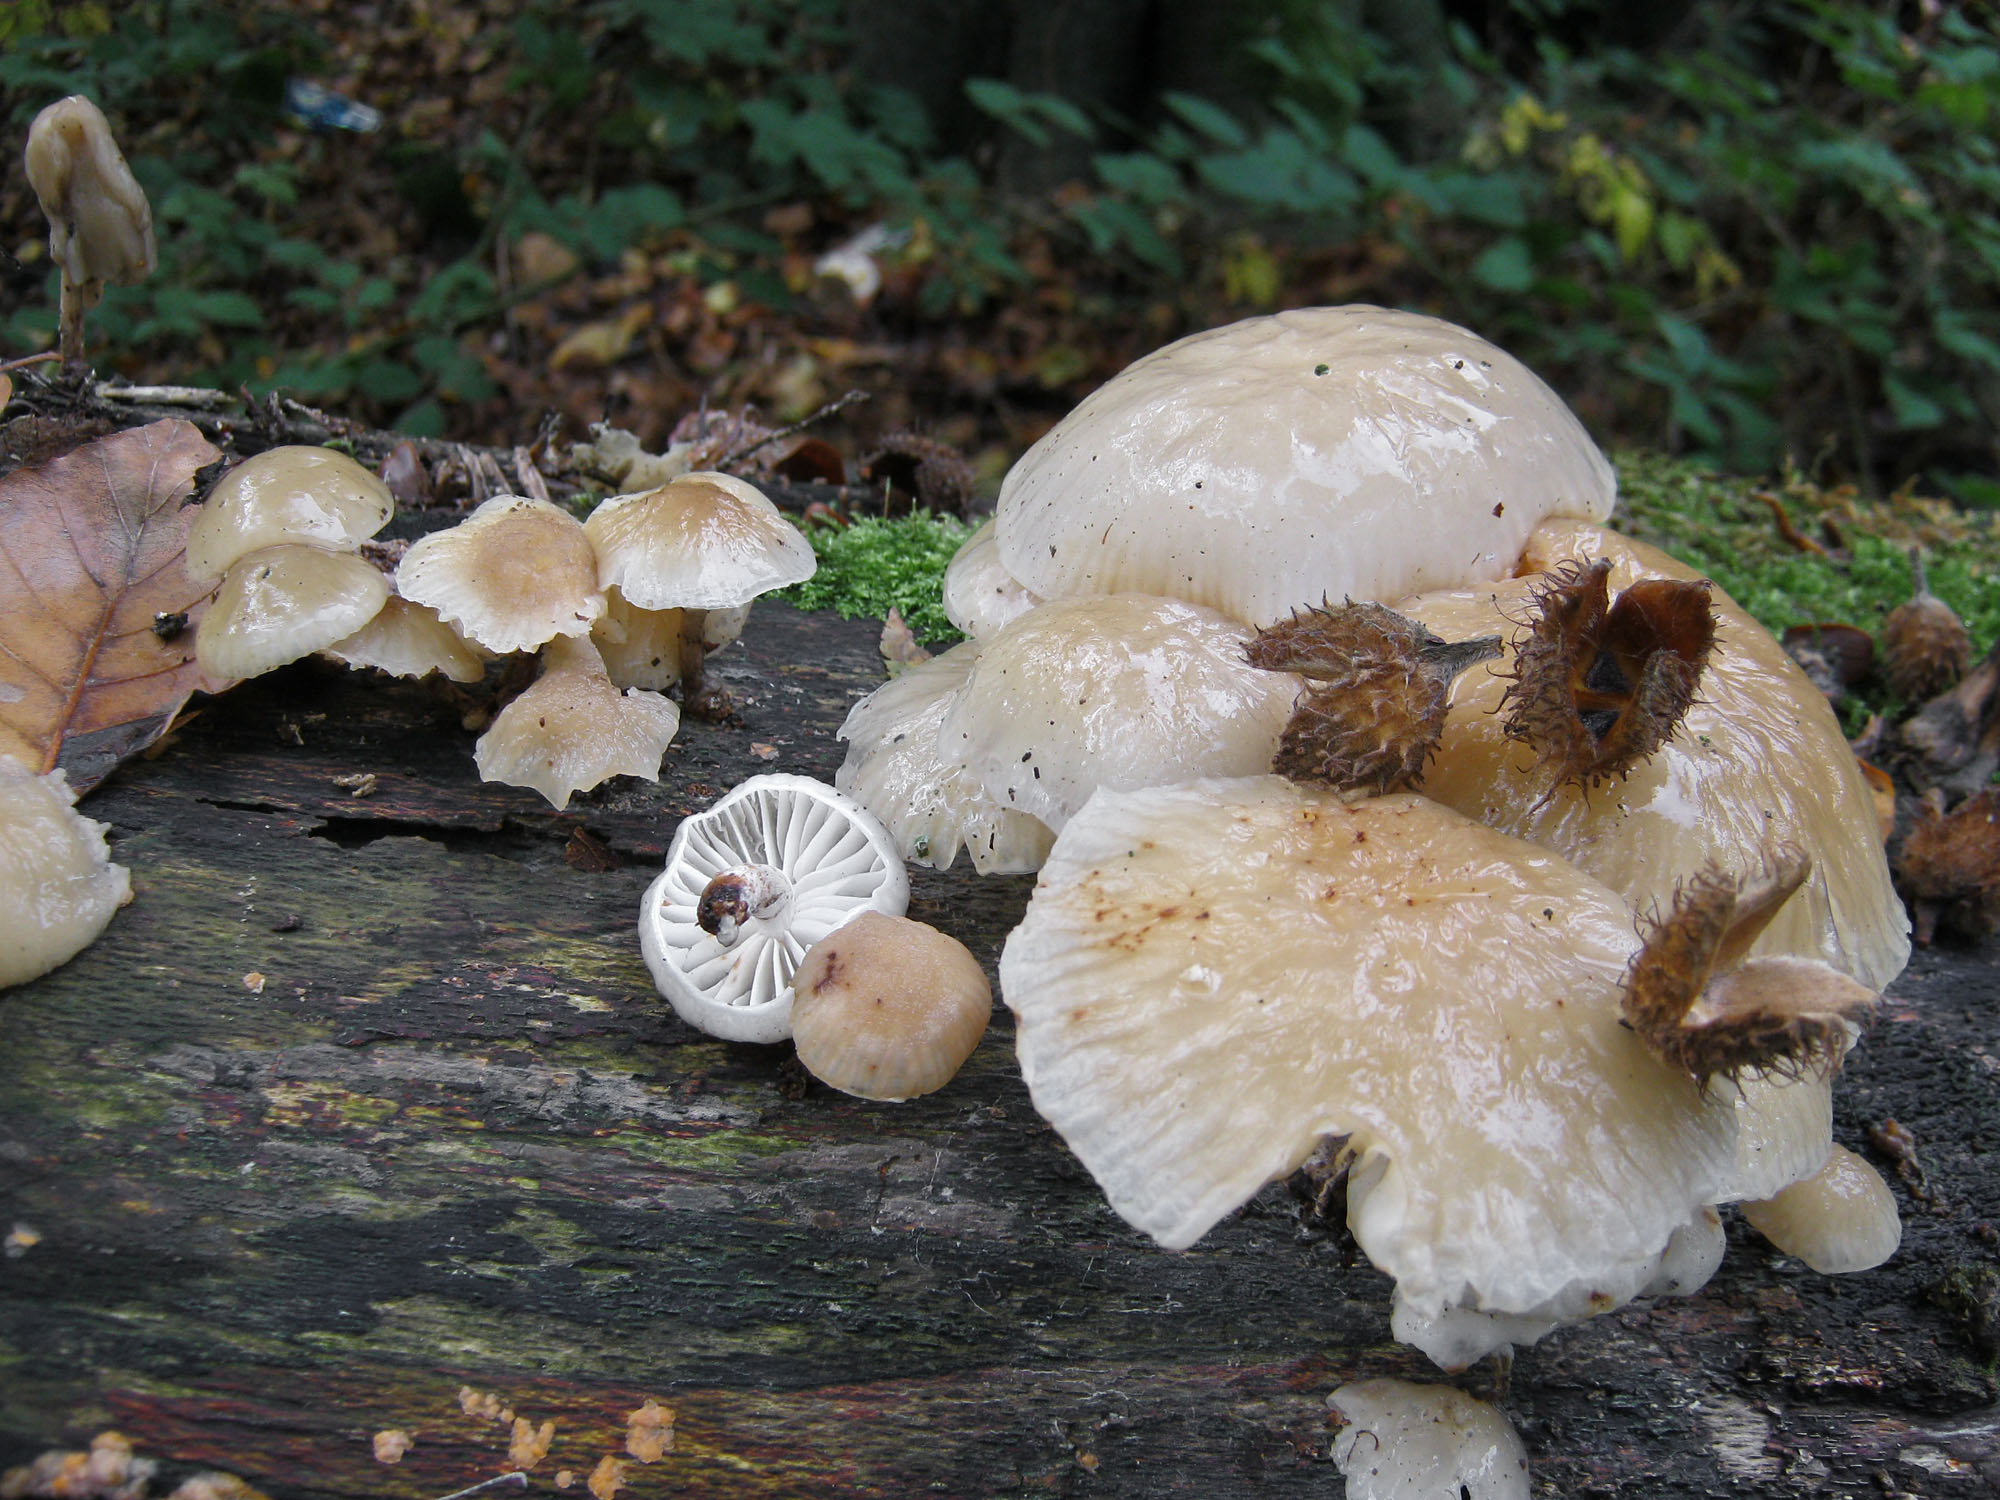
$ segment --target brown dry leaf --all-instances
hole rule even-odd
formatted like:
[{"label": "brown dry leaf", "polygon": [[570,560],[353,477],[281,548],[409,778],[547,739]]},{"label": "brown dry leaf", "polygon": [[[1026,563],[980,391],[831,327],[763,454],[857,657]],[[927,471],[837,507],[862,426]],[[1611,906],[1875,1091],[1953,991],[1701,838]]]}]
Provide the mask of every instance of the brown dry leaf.
[{"label": "brown dry leaf", "polygon": [[193,691],[227,686],[204,678],[194,663],[193,627],[206,603],[206,588],[189,580],[181,563],[191,514],[183,508],[197,470],[221,457],[191,423],[172,419],[101,438],[37,468],[16,471],[0,480],[0,748],[43,772],[61,765],[77,792],[88,791],[122,761],[160,737]]},{"label": "brown dry leaf", "polygon": [[13,387],[11,378],[0,373],[0,408],[4,408],[11,399]]},{"label": "brown dry leaf", "polygon": [[931,653],[919,644],[913,632],[893,605],[888,612],[881,635],[879,646],[889,677],[895,677],[908,668],[930,659]]}]

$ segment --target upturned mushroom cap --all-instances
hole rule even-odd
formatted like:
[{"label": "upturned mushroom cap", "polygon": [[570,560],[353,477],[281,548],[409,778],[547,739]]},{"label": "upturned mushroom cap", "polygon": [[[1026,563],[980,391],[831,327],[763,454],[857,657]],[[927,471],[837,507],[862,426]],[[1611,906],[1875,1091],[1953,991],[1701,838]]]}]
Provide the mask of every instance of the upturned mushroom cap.
[{"label": "upturned mushroom cap", "polygon": [[996,523],[990,517],[961,545],[946,568],[942,588],[943,607],[952,624],[968,638],[977,639],[989,635],[1043,601],[1006,572],[1000,561]]},{"label": "upturned mushroom cap", "polygon": [[1900,1219],[1894,1197],[1875,1168],[1844,1147],[1834,1146],[1824,1166],[1814,1175],[1787,1188],[1768,1200],[1744,1202],[1741,1209],[1747,1222],[1779,1250],[1795,1256],[1822,1274],[1847,1274],[1871,1269],[1886,1262],[1900,1245]]},{"label": "upturned mushroom cap", "polygon": [[995,798],[966,765],[946,758],[939,743],[942,721],[980,654],[977,642],[967,641],[905,671],[853,705],[837,734],[850,745],[834,785],[882,821],[905,859],[941,870],[948,869],[963,846],[980,874],[1029,872],[1041,866],[1054,835],[1044,822]]},{"label": "upturned mushroom cap", "polygon": [[1614,471],[1561,400],[1525,366],[1477,335],[1430,317],[1365,306],[1291,310],[1190,336],[1145,357],[1101,387],[1037,443],[1006,476],[996,512],[1001,565],[1023,587],[1046,598],[1133,591],[1187,598],[1261,626],[1321,597],[1387,601],[1407,593],[1505,577],[1532,527],[1550,514],[1605,519],[1616,495]]},{"label": "upturned mushroom cap", "polygon": [[1733,1168],[1733,1110],[1651,1056],[1618,1021],[1618,985],[1638,941],[1626,904],[1569,862],[1405,793],[1349,804],[1269,776],[1096,795],[1059,835],[1022,923],[1007,940],[1000,966],[1002,996],[1018,1017],[1018,1055],[1035,1104],[1097,1179],[1117,1213],[1170,1249],[1188,1246],[1265,1183],[1294,1172],[1326,1137],[1345,1137],[1354,1162],[1348,1218],[1363,1251],[1397,1282],[1398,1303],[1425,1319],[1455,1308],[1527,1314],[1587,1288],[1615,1287],[1598,1311],[1646,1284],[1672,1234],[1716,1196]]},{"label": "upturned mushroom cap", "polygon": [[807,580],[816,571],[816,558],[807,540],[754,485],[722,473],[700,472],[678,477],[657,490],[605,499],[585,522],[585,531],[597,557],[599,586],[616,587],[630,604],[645,609],[688,608],[707,610],[739,607],[765,592]]},{"label": "upturned mushroom cap", "polygon": [[1300,684],[1294,675],[1251,668],[1243,656],[1251,631],[1217,611],[1166,597],[1122,594],[1050,602],[1029,611],[983,641],[967,678],[946,712],[938,741],[945,762],[967,765],[997,803],[1032,815],[1057,831],[1094,791],[1171,784],[1196,777],[1252,774],[1268,770]]},{"label": "upturned mushroom cap", "polygon": [[807,949],[867,909],[900,916],[909,902],[908,876],[885,829],[863,809],[831,787],[802,776],[775,774],[750,778],[705,810],[681,821],[662,870],[642,899],[639,922],[642,953],[658,988],[687,1023],[725,1040],[776,1043],[791,1034],[794,972]]},{"label": "upturned mushroom cap", "polygon": [[[1908,920],[1892,886],[1867,785],[1829,704],[1771,636],[1722,591],[1714,590],[1715,644],[1686,715],[1661,748],[1622,777],[1592,789],[1569,783],[1550,791],[1530,748],[1508,738],[1500,711],[1512,655],[1457,678],[1442,742],[1426,770],[1425,794],[1489,825],[1561,852],[1643,911],[1668,909],[1677,884],[1708,868],[1730,879],[1754,880],[1771,845],[1793,843],[1809,857],[1813,871],[1804,888],[1784,904],[1749,953],[1818,959],[1879,993],[1909,957]],[[1592,524],[1558,520],[1537,528],[1522,556],[1523,576],[1492,586],[1417,595],[1393,606],[1448,638],[1516,630],[1541,573],[1566,561],[1609,559],[1614,591],[1642,578],[1694,579],[1700,576],[1663,553]]]},{"label": "upturned mushroom cap", "polygon": [[396,572],[396,591],[405,598],[430,607],[474,643],[499,653],[533,649],[556,637],[585,635],[604,611],[595,558],[580,522],[550,503],[522,496],[499,496],[485,501],[457,526],[422,537],[406,553]]},{"label": "upturned mushroom cap", "polygon": [[392,595],[377,614],[357,631],[325,648],[325,653],[355,668],[372,668],[400,677],[421,678],[434,671],[457,683],[479,682],[484,674],[484,664],[477,652],[440,620],[434,610]]},{"label": "upturned mushroom cap", "polygon": [[217,679],[247,679],[328,647],[355,634],[380,611],[390,595],[388,582],[378,570],[357,555],[304,544],[284,544],[249,553],[230,566],[196,631],[196,658],[203,671]]},{"label": "upturned mushroom cap", "polygon": [[660,694],[638,691],[621,693],[611,681],[594,646],[585,638],[558,636],[542,652],[543,669],[536,682],[503,708],[475,746],[475,761],[483,779],[534,789],[560,811],[574,792],[593,788],[617,774],[657,780],[662,756],[680,725],[679,707]]},{"label": "upturned mushroom cap", "polygon": [[394,499],[380,479],[347,455],[327,448],[284,445],[253,456],[226,473],[214,486],[188,530],[185,567],[198,582],[218,578],[233,563],[250,552],[285,543],[306,543],[333,550],[353,550],[390,520]]},{"label": "upturned mushroom cap", "polygon": [[10,757],[0,755],[0,988],[27,982],[67,962],[100,935],[117,909],[132,898],[128,871],[110,862],[103,825],[78,814],[63,770],[38,775]]},{"label": "upturned mushroom cap", "polygon": [[818,1079],[841,1091],[871,1100],[900,1101],[936,1091],[951,1080],[976,1048],[991,1018],[991,990],[982,968],[962,943],[930,926],[902,917],[866,910],[809,948],[794,975],[793,1036],[801,1063]]},{"label": "upturned mushroom cap", "polygon": [[31,125],[25,159],[27,175],[50,225],[50,251],[67,281],[82,288],[100,282],[125,283],[140,280],[155,268],[156,249],[149,203],[115,143],[105,116],[89,98],[76,94],[45,107]]}]

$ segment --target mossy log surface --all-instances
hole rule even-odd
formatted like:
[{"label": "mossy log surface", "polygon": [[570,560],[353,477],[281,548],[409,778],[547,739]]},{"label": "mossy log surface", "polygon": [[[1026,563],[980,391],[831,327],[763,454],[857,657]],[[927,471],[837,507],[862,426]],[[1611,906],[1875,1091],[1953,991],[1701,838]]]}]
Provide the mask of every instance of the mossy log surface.
[{"label": "mossy log surface", "polygon": [[[906,1105],[864,1104],[803,1080],[785,1048],[718,1044],[683,1026],[655,996],[633,936],[637,904],[681,816],[759,770],[832,775],[840,716],[879,676],[874,626],[760,607],[742,647],[714,660],[740,719],[685,726],[658,785],[622,782],[557,814],[531,793],[477,781],[459,708],[421,687],[305,664],[234,690],[89,798],[138,892],[100,941],[61,971],[0,997],[0,1232],[15,1230],[0,1266],[0,1466],[114,1427],[170,1465],[232,1470],[272,1496],[435,1497],[508,1468],[506,1430],[459,1408],[466,1385],[555,1430],[532,1490],[623,1450],[626,1415],[650,1394],[678,1411],[675,1451],[629,1471],[625,1496],[1337,1495],[1325,1397],[1357,1376],[1437,1377],[1388,1335],[1387,1280],[1306,1225],[1276,1186],[1186,1254],[1163,1253],[1122,1225],[1027,1100],[1003,1010],[967,1070],[943,1092]],[[1824,1279],[1771,1251],[1730,1214],[1730,1259],[1702,1295],[1630,1307],[1522,1351],[1502,1399],[1529,1447],[1538,1495],[1979,1495],[2000,1474],[1992,1359],[2000,1332],[2000,988],[1990,952],[1923,952],[1851,1064],[1839,1094],[1838,1136],[1885,1168],[1906,1217],[1903,1251],[1877,1273]],[[980,877],[918,872],[913,914],[961,936],[991,968],[1031,882]],[[1923,1187],[1869,1145],[1869,1129],[1894,1118],[1914,1139]],[[416,1438],[399,1465],[376,1462],[369,1436],[392,1428]]]}]

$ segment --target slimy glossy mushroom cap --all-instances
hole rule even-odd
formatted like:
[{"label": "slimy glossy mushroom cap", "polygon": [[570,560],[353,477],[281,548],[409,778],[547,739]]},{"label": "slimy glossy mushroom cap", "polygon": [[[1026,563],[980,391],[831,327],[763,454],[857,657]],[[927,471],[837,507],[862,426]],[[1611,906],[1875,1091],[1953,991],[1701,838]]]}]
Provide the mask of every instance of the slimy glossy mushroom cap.
[{"label": "slimy glossy mushroom cap", "polygon": [[0,755],[0,988],[23,983],[66,963],[100,934],[118,908],[132,898],[127,869],[110,862],[103,825],[80,815],[61,769],[39,776],[11,758]]},{"label": "slimy glossy mushroom cap", "polygon": [[591,789],[618,774],[657,780],[662,756],[680,725],[679,707],[660,694],[640,691],[619,692],[587,637],[563,637],[552,640],[543,653],[543,672],[531,686],[503,708],[476,744],[474,758],[483,779],[534,789],[560,811],[574,792]]},{"label": "slimy glossy mushroom cap", "polygon": [[1045,598],[1134,591],[1184,598],[1262,626],[1322,597],[1388,602],[1401,594],[1505,577],[1531,528],[1548,515],[1606,518],[1616,495],[1613,470],[1563,402],[1523,364],[1482,338],[1436,318],[1367,306],[1295,309],[1192,335],[1140,359],[1094,393],[1037,443],[1006,476],[996,512],[1000,564],[1023,587]]},{"label": "slimy glossy mushroom cap", "polygon": [[1343,1384],[1328,1399],[1329,1408],[1346,1424],[1333,1440],[1332,1457],[1346,1481],[1346,1500],[1417,1500],[1421,1497],[1457,1500],[1526,1500],[1530,1493],[1527,1452],[1511,1424],[1497,1408],[1453,1388],[1385,1378]]},{"label": "slimy glossy mushroom cap", "polygon": [[942,603],[950,622],[971,640],[987,636],[1043,601],[1007,574],[1000,560],[995,522],[989,517],[957,550],[947,567],[942,586]]},{"label": "slimy glossy mushroom cap", "polygon": [[499,496],[485,501],[457,526],[425,536],[410,547],[396,571],[396,591],[405,598],[430,607],[476,644],[500,653],[535,649],[555,637],[585,635],[606,606],[597,581],[596,561],[580,522],[550,503],[523,496]]},{"label": "slimy glossy mushroom cap", "polygon": [[377,569],[355,554],[303,544],[283,544],[248,554],[231,565],[196,631],[196,658],[204,672],[217,679],[241,679],[255,676],[328,647],[355,634],[381,610],[390,595],[389,583]]},{"label": "slimy glossy mushroom cap", "polygon": [[1885,1263],[1900,1244],[1900,1220],[1894,1196],[1874,1168],[1851,1151],[1835,1145],[1821,1171],[1766,1200],[1743,1203],[1743,1216],[1765,1239],[1823,1274],[1844,1274],[1868,1270]]},{"label": "slimy glossy mushroom cap", "polygon": [[899,1101],[933,1092],[950,1081],[978,1045],[990,1019],[992,991],[979,963],[963,945],[930,925],[869,910],[842,925],[808,950],[794,975],[793,1035],[801,1063],[816,1077],[843,1092],[874,1100]]},{"label": "slimy glossy mushroom cap", "polygon": [[82,288],[101,282],[127,283],[141,279],[154,269],[156,254],[150,206],[117,146],[103,112],[86,96],[74,95],[43,108],[31,125],[25,159],[27,175],[50,225],[50,251],[67,281]]},{"label": "slimy glossy mushroom cap", "polygon": [[657,490],[606,499],[590,515],[584,526],[597,558],[599,584],[616,588],[631,605],[645,609],[687,608],[705,610],[735,608],[766,592],[806,580],[816,571],[816,557],[804,537],[755,486],[727,474],[700,472],[680,476]]},{"label": "slimy glossy mushroom cap", "polygon": [[305,543],[333,550],[353,550],[387,523],[395,506],[390,492],[378,477],[343,453],[322,447],[282,446],[253,456],[226,473],[210,492],[190,526],[186,548],[186,570],[196,581],[218,578],[232,564],[250,552],[285,543]]},{"label": "slimy glossy mushroom cap", "polygon": [[325,648],[326,654],[356,668],[373,668],[395,676],[421,678],[434,671],[457,683],[481,681],[485,666],[479,655],[429,608],[392,595],[377,614],[357,632]]}]

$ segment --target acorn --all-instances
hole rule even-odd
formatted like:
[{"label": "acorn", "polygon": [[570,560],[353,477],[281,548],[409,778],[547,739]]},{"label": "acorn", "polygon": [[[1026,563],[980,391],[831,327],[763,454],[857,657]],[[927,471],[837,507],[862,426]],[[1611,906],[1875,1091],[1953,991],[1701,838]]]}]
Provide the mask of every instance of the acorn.
[{"label": "acorn", "polygon": [[1263,630],[1245,646],[1245,658],[1255,667],[1301,674],[1308,682],[1282,735],[1272,769],[1293,782],[1380,793],[1417,784],[1444,731],[1451,682],[1462,670],[1500,654],[1497,636],[1449,644],[1415,622],[1377,603],[1348,601],[1336,608],[1323,601],[1321,607],[1307,607]]},{"label": "acorn", "polygon": [[1768,852],[1765,876],[1747,882],[1708,868],[1678,886],[1670,911],[1643,924],[1643,946],[1629,966],[1620,1007],[1625,1021],[1654,1055],[1690,1074],[1703,1089],[1718,1074],[1730,1080],[1747,1071],[1796,1077],[1811,1071],[1831,1073],[1842,1061],[1851,1020],[1874,1006],[1876,994],[1822,962],[1794,957],[1745,957],[1759,934],[1810,873],[1810,859],[1796,846],[1780,845]]},{"label": "acorn", "polygon": [[1626,774],[1666,742],[1693,702],[1698,679],[1713,649],[1715,630],[1707,583],[1645,578],[1610,598],[1610,562],[1601,559],[1586,565],[1571,562],[1552,572],[1534,596],[1532,616],[1513,644],[1515,677],[1502,700],[1508,736],[1531,746],[1550,778],[1550,792],[1571,781],[1589,786]]},{"label": "acorn", "polygon": [[1914,597],[1888,614],[1881,629],[1883,667],[1888,686],[1903,702],[1920,703],[1948,690],[1964,676],[1970,667],[1972,646],[1969,632],[1950,606],[1929,591],[1921,549],[1911,547]]}]

